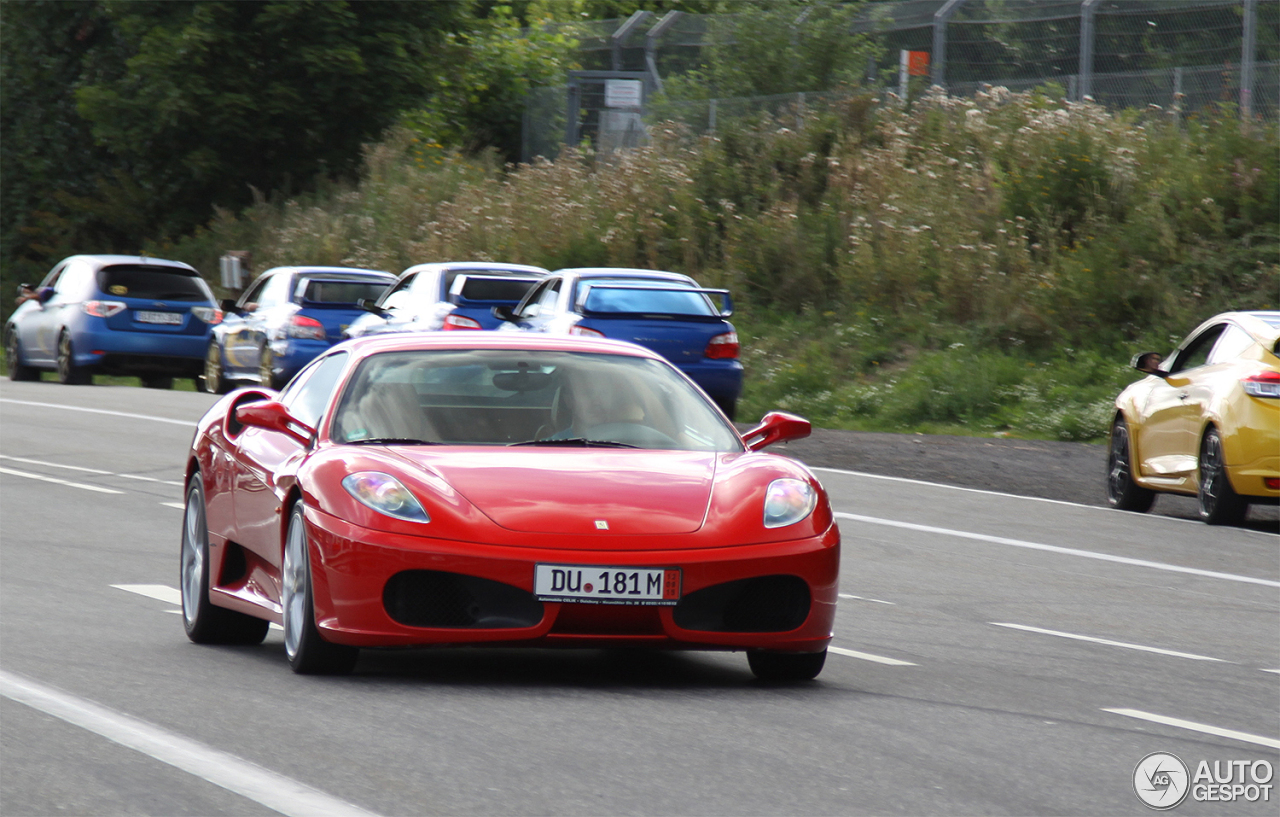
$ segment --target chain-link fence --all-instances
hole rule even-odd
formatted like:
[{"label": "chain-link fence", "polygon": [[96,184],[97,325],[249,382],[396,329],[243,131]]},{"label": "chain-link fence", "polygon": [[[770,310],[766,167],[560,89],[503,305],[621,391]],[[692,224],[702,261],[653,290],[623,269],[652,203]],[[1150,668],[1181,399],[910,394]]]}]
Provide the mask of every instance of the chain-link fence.
[{"label": "chain-link fence", "polygon": [[[1088,96],[1111,109],[1158,107],[1191,113],[1209,106],[1238,106],[1243,115],[1275,120],[1280,114],[1280,3],[1275,0],[907,0],[863,3],[848,25],[847,36],[869,38],[874,46],[860,90],[902,93],[897,71],[901,51],[927,52],[930,74],[916,85],[938,84],[954,95],[971,95],[986,84],[1021,91],[1047,86],[1072,101]],[[675,118],[696,132],[712,131],[731,117],[762,112],[801,111],[826,99],[826,91],[683,101],[662,94],[663,82],[705,64],[709,47],[718,47],[721,60],[735,52],[735,16],[640,12],[628,19],[567,24],[565,33],[578,40],[581,68],[596,71],[648,72],[650,79],[642,112],[646,121]],[[568,105],[568,88],[537,88],[528,98],[524,127],[523,160],[556,155],[569,132],[598,146],[612,141],[599,125],[614,120],[592,107],[605,93],[583,86],[575,106]],[[792,43],[808,35],[803,11],[791,25]],[[566,129],[572,115],[578,127]]]}]

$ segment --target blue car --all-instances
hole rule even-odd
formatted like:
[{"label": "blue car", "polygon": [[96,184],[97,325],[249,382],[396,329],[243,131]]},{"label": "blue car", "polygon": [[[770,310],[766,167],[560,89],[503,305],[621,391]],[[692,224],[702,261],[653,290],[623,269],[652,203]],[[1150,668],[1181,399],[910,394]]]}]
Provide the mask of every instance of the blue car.
[{"label": "blue car", "polygon": [[595,336],[632,342],[662,354],[700,386],[732,421],[743,382],[738,335],[727,318],[733,311],[728,290],[704,289],[688,276],[670,272],[620,268],[559,269],[537,284],[515,308],[495,307],[495,316],[507,322],[503,327],[543,333]]},{"label": "blue car", "polygon": [[363,313],[360,301],[377,299],[397,278],[386,271],[322,266],[290,266],[270,269],[261,274],[237,302],[223,301],[224,317],[207,345],[202,388],[209,393],[226,393],[235,381],[246,381],[274,389],[282,388],[302,367],[342,338],[344,330]]},{"label": "blue car", "polygon": [[111,255],[76,255],[59,262],[38,287],[19,286],[21,303],[5,324],[5,337],[8,373],[12,380],[37,380],[42,370],[55,370],[63,384],[89,384],[96,373],[140,377],[146,387],[171,389],[174,377],[199,378],[212,327],[222,318],[211,290],[193,267],[180,262],[147,257]]},{"label": "blue car", "polygon": [[548,270],[534,266],[489,262],[450,262],[415,265],[402,272],[396,284],[376,302],[364,305],[369,313],[356,320],[346,331],[349,337],[396,332],[469,330],[493,330],[502,322],[491,313],[494,306],[515,306],[534,285],[548,274]]}]

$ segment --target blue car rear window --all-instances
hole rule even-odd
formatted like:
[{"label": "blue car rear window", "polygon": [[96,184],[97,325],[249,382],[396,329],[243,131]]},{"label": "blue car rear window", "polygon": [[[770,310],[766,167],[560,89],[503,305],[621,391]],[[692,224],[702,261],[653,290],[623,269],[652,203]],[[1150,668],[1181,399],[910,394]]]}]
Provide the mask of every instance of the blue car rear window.
[{"label": "blue car rear window", "polygon": [[150,265],[117,265],[103,268],[97,272],[96,279],[99,290],[110,296],[177,301],[209,301],[212,296],[194,271],[173,267],[161,267]]},{"label": "blue car rear window", "polygon": [[468,276],[459,296],[465,300],[478,301],[504,301],[519,302],[536,282],[528,279],[522,280],[518,279],[504,280],[493,278],[475,278]]},{"label": "blue car rear window", "polygon": [[339,304],[354,304],[360,299],[376,300],[393,281],[376,281],[370,282],[350,281],[309,280],[302,295],[302,300],[316,303]]},{"label": "blue car rear window", "polygon": [[584,311],[602,313],[643,313],[712,316],[717,314],[711,307],[706,297],[699,293],[675,290],[639,289],[611,289],[603,287],[592,287],[583,305]]}]

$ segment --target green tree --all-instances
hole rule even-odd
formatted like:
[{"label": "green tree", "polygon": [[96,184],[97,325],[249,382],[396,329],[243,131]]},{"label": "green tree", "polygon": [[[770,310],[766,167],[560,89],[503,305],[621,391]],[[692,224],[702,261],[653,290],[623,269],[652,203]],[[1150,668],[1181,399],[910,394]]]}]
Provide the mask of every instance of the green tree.
[{"label": "green tree", "polygon": [[92,132],[150,196],[151,211],[145,220],[153,235],[182,233],[207,219],[215,205],[237,208],[251,201],[252,190],[285,191],[307,185],[314,177],[345,174],[358,166],[361,146],[394,122],[400,111],[427,95],[441,69],[436,50],[449,30],[465,19],[465,3],[346,2],[269,2],[107,2],[101,7],[130,54],[122,74],[96,73],[75,92],[81,115],[92,124]]}]

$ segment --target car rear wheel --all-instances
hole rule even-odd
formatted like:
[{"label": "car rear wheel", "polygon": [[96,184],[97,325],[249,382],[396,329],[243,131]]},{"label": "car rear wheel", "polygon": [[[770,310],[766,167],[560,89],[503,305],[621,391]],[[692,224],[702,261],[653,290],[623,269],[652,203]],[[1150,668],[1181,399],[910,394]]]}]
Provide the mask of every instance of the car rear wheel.
[{"label": "car rear wheel", "polygon": [[301,674],[344,674],[352,670],[358,657],[359,648],[336,644],[324,640],[315,624],[315,618],[308,543],[304,518],[304,504],[298,501],[293,507],[287,532],[282,571],[282,604],[286,654],[294,672]]},{"label": "car rear wheel", "polygon": [[183,525],[180,568],[180,583],[184,626],[189,640],[199,644],[257,644],[263,642],[270,622],[211,604],[208,593],[210,566],[206,509],[200,475],[198,471],[191,479],[187,492]]},{"label": "car rear wheel", "polygon": [[817,677],[823,669],[827,653],[826,649],[816,653],[796,653],[772,652],[761,650],[749,650],[747,655],[750,668],[759,680],[771,682],[795,682],[811,680]]},{"label": "car rear wheel", "polygon": [[1108,458],[1107,495],[1108,504],[1113,508],[1141,513],[1147,512],[1151,507],[1155,498],[1155,492],[1137,485],[1132,477],[1132,447],[1127,425],[1123,418],[1116,418],[1111,430]]},{"label": "car rear wheel", "polygon": [[204,392],[211,394],[225,394],[228,390],[228,383],[224,375],[221,357],[221,349],[215,340],[209,344],[206,355],[203,373],[200,384]]},{"label": "car rear wheel", "polygon": [[92,375],[83,367],[74,364],[74,350],[70,334],[64,330],[59,335],[56,364],[59,381],[65,385],[83,385],[92,383]]},{"label": "car rear wheel", "polygon": [[174,381],[173,377],[169,376],[147,376],[141,378],[143,387],[147,388],[167,390],[172,389]]},{"label": "car rear wheel", "polygon": [[1199,459],[1199,482],[1198,495],[1199,513],[1202,520],[1211,525],[1235,525],[1243,521],[1248,510],[1248,502],[1236,493],[1230,483],[1226,469],[1221,436],[1216,428],[1209,428],[1202,441]]},{"label": "car rear wheel", "polygon": [[273,373],[274,365],[274,359],[269,346],[264,346],[260,354],[259,377],[260,384],[265,388],[278,389],[283,385]]},{"label": "car rear wheel", "polygon": [[12,381],[31,381],[38,380],[40,376],[40,370],[22,363],[22,356],[21,345],[16,332],[11,329],[8,333],[6,339],[6,360],[8,377]]}]

